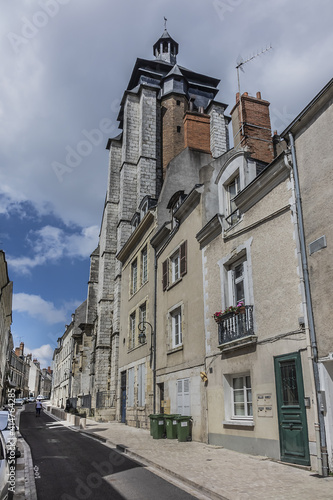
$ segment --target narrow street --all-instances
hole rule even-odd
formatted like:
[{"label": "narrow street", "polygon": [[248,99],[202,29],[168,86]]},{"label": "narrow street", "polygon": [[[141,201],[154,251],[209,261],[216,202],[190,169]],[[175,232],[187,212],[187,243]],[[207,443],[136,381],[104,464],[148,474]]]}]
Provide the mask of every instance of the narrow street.
[{"label": "narrow street", "polygon": [[187,500],[196,498],[149,471],[145,467],[110,448],[80,433],[70,430],[42,412],[41,417],[36,417],[34,405],[26,405],[20,416],[20,432],[30,447],[32,455],[38,500],[97,500],[109,499],[117,500]]}]

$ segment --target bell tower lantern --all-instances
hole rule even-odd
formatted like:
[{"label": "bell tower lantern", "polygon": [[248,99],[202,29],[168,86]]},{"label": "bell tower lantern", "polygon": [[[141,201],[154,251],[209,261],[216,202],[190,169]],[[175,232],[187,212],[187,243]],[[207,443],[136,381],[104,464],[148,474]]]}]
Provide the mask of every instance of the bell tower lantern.
[{"label": "bell tower lantern", "polygon": [[156,60],[160,60],[174,65],[177,61],[176,57],[178,53],[178,43],[172,39],[165,26],[164,31],[162,35],[153,46],[153,52]]}]

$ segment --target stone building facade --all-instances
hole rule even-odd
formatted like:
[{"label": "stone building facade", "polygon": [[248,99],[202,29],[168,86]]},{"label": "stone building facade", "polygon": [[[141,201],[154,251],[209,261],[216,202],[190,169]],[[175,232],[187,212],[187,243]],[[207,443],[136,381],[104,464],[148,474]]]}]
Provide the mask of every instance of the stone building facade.
[{"label": "stone building facade", "polygon": [[[109,176],[98,247],[92,252],[85,314],[78,331],[73,321],[64,334],[72,339],[71,359],[66,358],[74,373],[71,389],[55,372],[54,392],[64,386],[67,394],[89,389],[90,414],[98,419],[117,420],[136,427],[149,427],[149,413],[178,413],[192,416],[192,439],[306,466],[325,474],[327,459],[332,463],[332,407],[331,344],[327,298],[330,283],[329,253],[330,226],[322,223],[323,203],[331,204],[324,178],[330,178],[329,133],[331,129],[331,82],[280,139],[271,133],[268,102],[260,96],[238,95],[231,113],[235,147],[229,149],[227,105],[216,101],[218,80],[186,69],[177,64],[178,45],[165,30],[154,46],[154,60],[137,59],[121,104],[118,117],[121,134],[108,140]],[[305,240],[311,251],[310,281],[317,340],[314,344],[300,229],[300,212],[295,165],[296,148],[301,189],[308,204],[304,209]],[[312,191],[315,160],[320,161],[318,190],[326,195]],[[326,269],[323,292],[318,278]],[[54,355],[60,356],[64,337]],[[81,369],[85,379],[76,376]],[[58,367],[66,359],[58,358]]]},{"label": "stone building facade", "polygon": [[12,321],[12,296],[13,284],[9,279],[6,259],[5,258],[5,254],[1,249],[0,254],[0,288],[1,292],[0,297],[0,406],[5,403],[8,386],[9,360],[9,353],[12,348],[10,344],[12,338],[10,329]]}]

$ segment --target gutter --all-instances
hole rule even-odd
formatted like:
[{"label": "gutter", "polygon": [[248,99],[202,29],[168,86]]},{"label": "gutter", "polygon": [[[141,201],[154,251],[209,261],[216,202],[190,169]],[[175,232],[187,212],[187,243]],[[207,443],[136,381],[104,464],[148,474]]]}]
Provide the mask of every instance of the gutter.
[{"label": "gutter", "polygon": [[292,157],[292,166],[295,184],[297,214],[298,220],[301,257],[305,291],[305,297],[306,303],[312,354],[312,358],[318,413],[319,426],[315,424],[316,429],[319,432],[318,441],[319,448],[318,453],[320,455],[319,474],[325,477],[328,477],[328,459],[326,438],[324,416],[320,409],[321,400],[320,381],[318,363],[318,354],[313,313],[311,294],[306,251],[304,228],[299,182],[294,137],[289,130],[289,138]]}]

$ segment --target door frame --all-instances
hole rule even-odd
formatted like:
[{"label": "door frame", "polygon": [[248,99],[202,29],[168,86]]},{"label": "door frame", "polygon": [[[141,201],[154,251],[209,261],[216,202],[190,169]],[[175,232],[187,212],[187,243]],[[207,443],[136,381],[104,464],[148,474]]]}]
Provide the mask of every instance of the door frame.
[{"label": "door frame", "polygon": [[127,373],[128,372],[125,371],[121,372],[121,415],[120,413],[121,419],[121,423],[126,423],[126,408],[127,398],[126,389],[127,377]]},{"label": "door frame", "polygon": [[[274,365],[276,388],[277,410],[279,430],[280,456],[281,461],[291,463],[308,466],[310,465],[309,440],[308,435],[307,416],[304,398],[304,389],[301,358],[299,352],[294,352],[274,357]],[[282,394],[282,386],[280,364],[281,361],[294,361],[295,363],[297,388],[298,392],[298,404],[292,405],[283,405]],[[295,450],[295,455],[288,454],[285,444],[286,434],[283,429],[287,429],[287,425],[290,425],[290,430],[293,430],[293,421],[300,414],[302,425],[301,435],[303,439],[303,445],[304,453],[301,457]],[[290,418],[285,419],[288,414]]]}]

